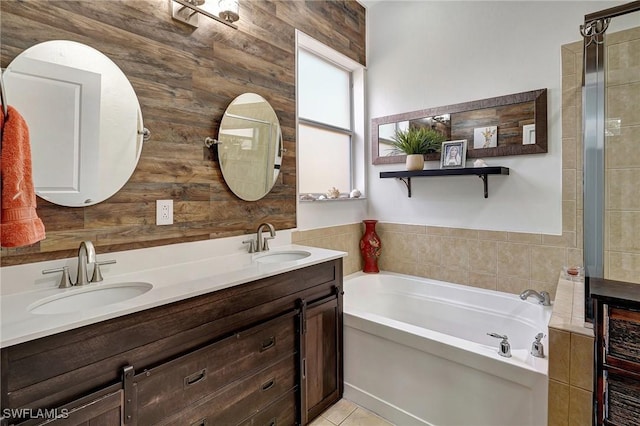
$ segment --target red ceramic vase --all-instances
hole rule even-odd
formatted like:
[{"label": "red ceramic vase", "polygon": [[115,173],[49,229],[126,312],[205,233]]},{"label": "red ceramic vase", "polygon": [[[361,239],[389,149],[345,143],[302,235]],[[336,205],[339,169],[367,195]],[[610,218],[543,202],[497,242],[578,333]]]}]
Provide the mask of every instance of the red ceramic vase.
[{"label": "red ceramic vase", "polygon": [[364,220],[365,227],[365,231],[360,241],[360,249],[364,262],[363,272],[368,273],[378,273],[379,270],[377,262],[381,252],[381,242],[379,236],[376,234],[375,227],[377,220]]}]

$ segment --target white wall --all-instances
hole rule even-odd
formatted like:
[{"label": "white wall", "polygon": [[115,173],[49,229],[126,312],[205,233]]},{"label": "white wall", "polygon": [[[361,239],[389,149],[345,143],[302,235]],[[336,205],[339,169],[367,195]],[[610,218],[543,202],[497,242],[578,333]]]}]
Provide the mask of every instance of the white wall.
[{"label": "white wall", "polygon": [[[367,93],[366,178],[367,207],[363,201],[325,204],[303,203],[298,204],[298,230],[351,223],[367,218],[413,224],[556,234],[561,234],[561,45],[582,40],[578,30],[586,14],[625,3],[620,1],[424,1],[360,0],[368,8],[367,25],[368,41]],[[502,165],[510,168],[510,176],[489,176],[489,199],[483,199],[481,180],[473,176],[412,179],[412,198],[408,198],[403,183],[394,179],[379,179],[379,171],[403,170],[404,164],[372,166],[370,161],[368,128],[371,118],[531,90],[548,88],[548,154],[486,158],[488,165]],[[615,18],[609,32],[637,25],[630,16]],[[428,162],[426,168],[438,168],[438,162]]]},{"label": "white wall", "polygon": [[[485,158],[487,164],[507,166],[512,170],[510,176],[489,176],[489,199],[483,199],[481,180],[473,176],[412,179],[413,198],[407,198],[403,183],[393,179],[379,179],[379,171],[403,170],[403,165],[368,166],[369,216],[385,221],[441,226],[561,234],[561,45],[580,40],[579,27],[586,14],[617,5],[623,2],[533,2],[384,1],[375,3],[368,9],[368,102],[370,118],[543,88],[548,88],[548,154]],[[427,168],[439,168],[438,162],[429,162]]]}]

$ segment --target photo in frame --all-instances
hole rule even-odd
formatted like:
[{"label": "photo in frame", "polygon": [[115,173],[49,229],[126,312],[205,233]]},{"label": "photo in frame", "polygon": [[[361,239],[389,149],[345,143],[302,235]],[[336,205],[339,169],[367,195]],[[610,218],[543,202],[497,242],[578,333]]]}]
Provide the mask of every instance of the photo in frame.
[{"label": "photo in frame", "polygon": [[442,143],[441,151],[440,169],[458,168],[464,168],[465,166],[467,145],[467,140],[446,141]]},{"label": "photo in frame", "polygon": [[476,149],[489,148],[493,148],[497,147],[497,134],[498,126],[486,126],[479,128],[474,128],[474,141],[473,148]]},{"label": "photo in frame", "polygon": [[522,144],[525,145],[531,145],[536,143],[535,140],[535,124],[530,124],[528,125],[523,125],[523,137]]}]

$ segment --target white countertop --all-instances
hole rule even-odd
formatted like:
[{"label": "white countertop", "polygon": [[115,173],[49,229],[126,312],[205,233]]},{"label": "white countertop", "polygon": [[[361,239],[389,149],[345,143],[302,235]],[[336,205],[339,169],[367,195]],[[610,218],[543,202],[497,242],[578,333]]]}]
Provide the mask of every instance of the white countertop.
[{"label": "white countertop", "polygon": [[[301,250],[308,251],[311,255],[303,259],[278,263],[260,263],[253,260],[264,253],[248,254],[244,253],[206,258],[191,262],[187,262],[111,276],[105,275],[104,281],[80,287],[72,287],[67,289],[49,288],[4,295],[0,302],[1,321],[0,328],[1,348],[47,336],[118,317],[223,289],[346,256],[346,252],[296,245],[285,245],[272,248],[269,254],[281,251]],[[69,292],[84,290],[90,286],[107,285],[120,282],[145,282],[153,284],[153,288],[145,293],[124,301],[94,308],[61,314],[34,314],[29,311],[29,307],[41,299]]]}]

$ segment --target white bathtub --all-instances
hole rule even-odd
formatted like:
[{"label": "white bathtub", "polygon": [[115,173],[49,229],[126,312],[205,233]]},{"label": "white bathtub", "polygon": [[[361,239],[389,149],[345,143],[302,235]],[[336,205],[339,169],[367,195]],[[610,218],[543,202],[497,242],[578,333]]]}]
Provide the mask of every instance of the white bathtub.
[{"label": "white bathtub", "polygon": [[[344,284],[344,315],[345,397],[381,415],[398,425],[425,425],[496,426],[547,425],[547,382],[548,359],[532,357],[529,352],[535,335],[542,331],[546,337],[551,308],[539,306],[534,298],[524,301],[514,295],[392,273],[366,274],[360,272],[346,277]],[[501,357],[497,352],[500,340],[487,336],[488,331],[508,335],[511,348],[512,358]],[[548,341],[545,336],[543,342],[548,355]]]}]

